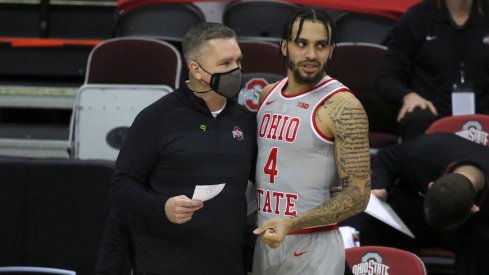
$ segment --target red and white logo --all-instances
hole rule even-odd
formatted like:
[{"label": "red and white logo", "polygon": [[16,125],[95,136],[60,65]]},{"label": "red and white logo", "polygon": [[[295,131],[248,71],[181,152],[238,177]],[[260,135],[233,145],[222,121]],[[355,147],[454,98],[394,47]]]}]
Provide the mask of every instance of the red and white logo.
[{"label": "red and white logo", "polygon": [[238,141],[244,140],[244,136],[242,131],[241,130],[238,126],[234,126],[232,132],[233,138]]},{"label": "red and white logo", "polygon": [[248,110],[256,112],[258,110],[259,98],[261,92],[264,87],[269,84],[264,78],[252,78],[245,84],[245,88],[240,92],[240,97],[239,102],[245,106]]},{"label": "red and white logo", "polygon": [[373,252],[369,252],[364,255],[361,259],[360,263],[353,265],[352,270],[353,275],[389,275],[389,266],[382,263],[383,259],[378,253]]},{"label": "red and white logo", "polygon": [[483,145],[487,145],[489,134],[489,133],[485,132],[483,129],[482,125],[477,121],[468,121],[462,126],[462,130],[456,132],[456,134],[464,138],[469,140]]}]

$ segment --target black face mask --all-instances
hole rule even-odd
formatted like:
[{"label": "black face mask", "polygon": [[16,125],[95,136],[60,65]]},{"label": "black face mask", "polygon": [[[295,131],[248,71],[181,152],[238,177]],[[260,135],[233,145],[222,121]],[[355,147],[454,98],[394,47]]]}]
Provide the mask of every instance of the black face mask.
[{"label": "black face mask", "polygon": [[225,97],[230,99],[233,98],[239,94],[242,84],[243,79],[242,78],[242,73],[240,68],[238,67],[227,72],[219,73],[210,73],[204,69],[201,65],[197,63],[203,70],[211,76],[210,84],[206,82],[212,89],[204,92],[196,92],[199,93],[206,93],[212,90]]}]

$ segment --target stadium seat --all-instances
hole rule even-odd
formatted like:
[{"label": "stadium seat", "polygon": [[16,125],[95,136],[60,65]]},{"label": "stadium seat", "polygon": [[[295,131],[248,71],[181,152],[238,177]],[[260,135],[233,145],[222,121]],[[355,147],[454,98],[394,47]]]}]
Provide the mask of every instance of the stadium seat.
[{"label": "stadium seat", "polygon": [[164,85],[122,85],[100,84],[93,84],[91,85],[83,85],[77,93],[75,100],[73,111],[73,122],[70,128],[71,156],[76,159],[94,159],[115,160],[118,154],[128,130],[138,113],[151,104],[165,95],[173,91],[171,87]]},{"label": "stadium seat", "polygon": [[365,42],[379,44],[383,44],[389,33],[397,23],[397,21],[389,18],[371,14],[347,12],[340,15],[336,18],[337,40],[338,43],[347,42]]},{"label": "stadium seat", "polygon": [[473,114],[467,115],[450,116],[439,119],[432,123],[424,133],[428,134],[440,132],[444,132],[453,133],[472,141],[479,143],[486,146],[489,146],[489,115],[479,114]]},{"label": "stadium seat", "polygon": [[149,38],[116,38],[106,41],[93,49],[89,59],[85,84],[79,89],[75,98],[71,120],[69,137],[70,145],[70,156],[78,159],[96,159],[115,160],[122,144],[128,129],[136,116],[140,111],[158,99],[174,90],[179,85],[181,66],[181,57],[178,51],[167,42]]},{"label": "stadium seat", "polygon": [[114,5],[109,5],[103,1],[95,1],[81,5],[72,3],[66,1],[59,3],[53,3],[56,1],[51,1],[48,8],[47,17],[47,33],[48,37],[53,38],[89,39],[107,39],[112,37],[114,28],[116,21]]},{"label": "stadium seat", "polygon": [[49,275],[76,275],[75,271],[68,270],[55,268],[40,267],[24,266],[2,266],[4,267],[0,267],[0,274],[5,275],[11,274],[14,275],[19,274],[24,275],[28,274]]},{"label": "stadium seat", "polygon": [[223,14],[223,23],[233,29],[239,38],[256,39],[264,41],[269,41],[276,42],[280,41],[283,25],[290,13],[299,6],[294,4],[283,1],[262,1],[242,0],[230,2],[225,8]]},{"label": "stadium seat", "polygon": [[286,75],[286,68],[282,62],[280,55],[279,45],[270,42],[251,40],[245,40],[239,39],[238,43],[244,58],[242,62],[242,73],[254,73],[258,72],[271,73],[279,75]]},{"label": "stadium seat", "polygon": [[337,79],[348,87],[362,103],[366,111],[369,122],[369,135],[370,147],[374,150],[389,145],[398,143],[397,126],[395,111],[392,106],[377,95],[375,91],[375,81],[377,72],[386,50],[384,46],[368,43],[338,43],[332,58],[328,63],[326,71],[329,75]]},{"label": "stadium seat", "polygon": [[130,38],[116,38],[105,41],[94,48],[91,52],[88,61],[85,84],[135,84],[158,85],[167,85],[173,88],[178,88],[180,84],[180,77],[182,65],[182,59],[180,54],[175,47],[164,41],[148,38],[140,38],[132,37]]},{"label": "stadium seat", "polygon": [[146,4],[137,6],[129,10],[125,10],[120,13],[114,33],[116,37],[125,37],[129,36],[146,37],[150,37],[170,41],[180,42],[183,38],[186,32],[195,24],[205,22],[205,17],[202,11],[196,5],[189,3],[153,3],[149,2]]},{"label": "stadium seat", "polygon": [[354,274],[384,274],[407,275],[426,275],[427,273],[423,262],[413,253],[395,248],[378,246],[361,246],[359,247],[353,247],[345,249],[345,253],[346,261],[348,266]]}]

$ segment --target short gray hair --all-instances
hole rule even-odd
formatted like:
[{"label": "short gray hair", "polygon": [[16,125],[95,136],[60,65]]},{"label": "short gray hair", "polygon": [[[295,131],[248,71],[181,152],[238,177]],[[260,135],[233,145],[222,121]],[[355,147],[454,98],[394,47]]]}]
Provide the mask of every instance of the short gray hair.
[{"label": "short gray hair", "polygon": [[217,39],[236,38],[236,35],[234,31],[228,27],[219,23],[207,22],[197,24],[190,28],[184,37],[182,43],[182,48],[184,57],[187,64],[192,60],[196,58],[204,46],[206,46],[207,42],[213,39]]}]

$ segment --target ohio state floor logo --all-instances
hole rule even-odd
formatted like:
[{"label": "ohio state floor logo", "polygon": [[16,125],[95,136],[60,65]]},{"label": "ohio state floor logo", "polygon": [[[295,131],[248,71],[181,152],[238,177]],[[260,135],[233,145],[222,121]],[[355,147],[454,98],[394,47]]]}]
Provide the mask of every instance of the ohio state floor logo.
[{"label": "ohio state floor logo", "polygon": [[370,252],[365,254],[362,258],[360,263],[353,265],[352,269],[353,275],[389,275],[389,266],[382,263],[383,260],[380,254],[374,252]]}]

